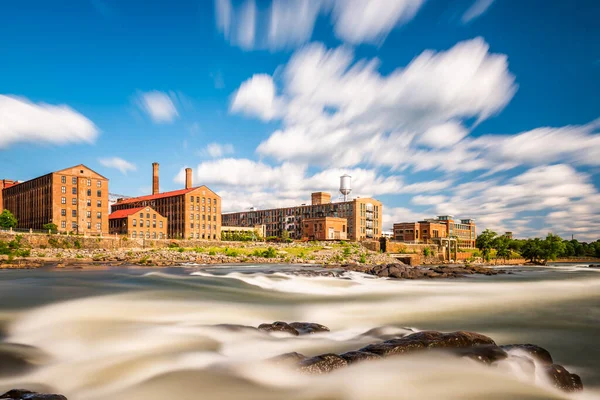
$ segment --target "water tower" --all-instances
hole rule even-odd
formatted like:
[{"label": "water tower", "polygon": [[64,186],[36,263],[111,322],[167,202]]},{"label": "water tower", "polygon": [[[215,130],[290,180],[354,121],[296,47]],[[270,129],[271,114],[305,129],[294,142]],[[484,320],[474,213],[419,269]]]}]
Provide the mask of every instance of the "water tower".
[{"label": "water tower", "polygon": [[339,192],[343,195],[344,199],[344,201],[347,201],[347,197],[351,192],[352,191],[351,186],[351,176],[344,174],[344,175],[340,177],[340,187]]}]

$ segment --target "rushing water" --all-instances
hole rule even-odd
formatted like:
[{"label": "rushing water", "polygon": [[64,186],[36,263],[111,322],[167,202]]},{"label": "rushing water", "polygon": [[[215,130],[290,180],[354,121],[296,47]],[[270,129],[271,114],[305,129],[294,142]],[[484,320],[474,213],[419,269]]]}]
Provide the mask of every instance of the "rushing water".
[{"label": "rushing water", "polygon": [[[307,376],[263,360],[292,350],[308,355],[354,350],[377,340],[360,334],[383,325],[390,333],[410,330],[472,330],[492,337],[498,344],[535,343],[549,350],[556,362],[581,376],[586,390],[571,398],[600,399],[600,270],[571,265],[547,267],[513,267],[513,275],[479,276],[455,280],[390,281],[351,272],[342,278],[294,276],[292,266],[227,266],[207,269],[190,266],[162,269],[32,270],[0,270],[0,358],[2,348],[16,349],[15,343],[36,362],[36,367],[16,373],[0,368],[0,390],[23,387],[63,393],[71,400],[132,399],[441,399],[570,398],[565,394],[554,391],[541,380],[526,378],[521,366],[506,362],[490,368],[469,360],[424,353],[362,363],[321,376]],[[277,320],[318,322],[331,328],[331,333],[295,337],[271,335],[249,330],[230,330],[217,324],[256,325]]]}]

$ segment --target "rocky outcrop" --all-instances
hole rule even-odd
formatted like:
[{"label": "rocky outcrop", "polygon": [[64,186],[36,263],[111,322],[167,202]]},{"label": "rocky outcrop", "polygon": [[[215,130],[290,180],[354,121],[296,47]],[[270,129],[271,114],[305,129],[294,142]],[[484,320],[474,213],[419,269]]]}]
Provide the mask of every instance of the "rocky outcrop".
[{"label": "rocky outcrop", "polygon": [[298,367],[300,371],[309,373],[314,374],[320,374],[327,373],[340,368],[347,366],[348,362],[340,356],[332,353],[329,353],[310,358],[304,360],[299,363]]},{"label": "rocky outcrop", "polygon": [[298,336],[299,332],[294,328],[285,322],[277,321],[270,324],[265,323],[258,326],[258,330],[269,332],[284,332],[290,334],[294,336]]},{"label": "rocky outcrop", "polygon": [[328,332],[331,330],[327,327],[316,323],[302,322],[293,322],[288,325],[297,330],[300,335],[309,334],[319,333],[324,332]]},{"label": "rocky outcrop", "polygon": [[[299,353],[288,353],[269,359],[274,363],[294,366],[301,372],[312,374],[324,374],[354,364],[387,357],[419,352],[440,352],[452,354],[458,357],[465,358],[490,366],[508,358],[518,362],[534,378],[536,368],[542,368],[549,381],[558,389],[568,392],[575,392],[583,390],[583,385],[579,376],[568,372],[564,367],[553,363],[550,353],[545,349],[539,346],[531,344],[516,344],[499,346],[489,337],[475,332],[459,331],[447,333],[435,331],[426,331],[404,334],[400,331],[397,337],[368,345],[356,351],[351,351],[341,354],[328,353],[309,358]],[[367,337],[386,336],[384,328],[375,328],[360,336]],[[295,324],[302,324],[301,327],[314,325],[323,327],[317,324],[303,323],[286,324],[279,321],[271,325],[291,327]]]},{"label": "rocky outcrop", "polygon": [[14,389],[7,392],[0,396],[0,400],[68,400],[65,396],[57,394],[44,394],[33,392],[28,390],[20,389]]}]

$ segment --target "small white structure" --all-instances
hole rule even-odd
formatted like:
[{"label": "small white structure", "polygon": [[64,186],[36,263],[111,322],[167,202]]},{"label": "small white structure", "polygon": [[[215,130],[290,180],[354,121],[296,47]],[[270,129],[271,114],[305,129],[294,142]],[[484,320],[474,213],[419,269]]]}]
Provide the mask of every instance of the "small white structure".
[{"label": "small white structure", "polygon": [[339,192],[343,195],[344,199],[344,201],[347,201],[348,196],[351,192],[352,191],[351,186],[351,176],[345,174],[340,177],[340,187]]}]

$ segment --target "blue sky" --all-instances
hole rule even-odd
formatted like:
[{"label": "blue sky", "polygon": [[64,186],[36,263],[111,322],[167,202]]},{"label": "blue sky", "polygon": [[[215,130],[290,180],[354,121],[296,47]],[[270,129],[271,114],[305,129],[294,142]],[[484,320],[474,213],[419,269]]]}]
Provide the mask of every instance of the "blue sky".
[{"label": "blue sky", "polygon": [[375,197],[385,202],[385,228],[396,222],[444,214],[476,218],[480,227],[514,231],[520,237],[542,235],[549,231],[590,241],[600,237],[600,99],[600,5],[597,1],[425,0],[200,1],[82,0],[45,1],[24,0],[0,4],[0,169],[2,177],[23,180],[81,162],[110,178],[111,192],[128,195],[148,194],[152,161],[161,163],[161,190],[181,188],[183,167],[194,168],[194,184],[206,184],[221,194],[225,211],[306,203],[312,190],[336,191],[339,174],[353,175],[354,195]]}]

